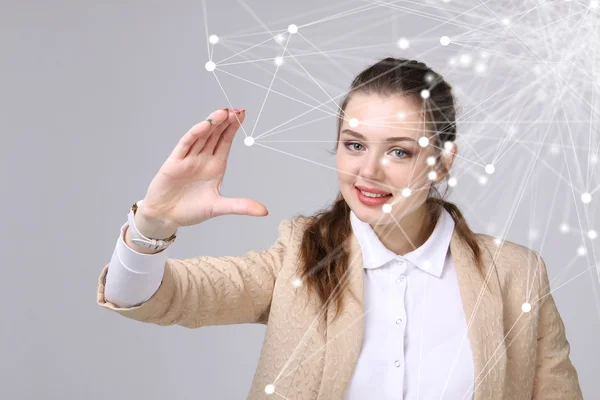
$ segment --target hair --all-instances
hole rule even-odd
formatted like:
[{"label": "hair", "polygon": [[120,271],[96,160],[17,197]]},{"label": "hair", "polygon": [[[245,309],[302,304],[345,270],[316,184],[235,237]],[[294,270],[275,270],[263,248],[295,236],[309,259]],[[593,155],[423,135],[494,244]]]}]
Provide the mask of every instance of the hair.
[{"label": "hair", "polygon": [[[347,104],[355,93],[374,94],[384,96],[406,96],[424,103],[427,129],[431,130],[436,150],[436,167],[448,173],[440,159],[441,149],[447,141],[454,142],[456,138],[456,104],[451,85],[424,63],[414,60],[388,57],[380,60],[362,71],[354,79],[339,108],[337,120],[337,138],[335,143],[334,154],[337,149]],[[323,305],[335,300],[336,312],[334,319],[338,317],[343,307],[343,299],[348,287],[347,279],[343,279],[348,270],[349,258],[347,240],[352,232],[350,217],[351,209],[339,191],[335,202],[328,208],[320,210],[311,216],[303,234],[298,256],[299,274],[309,295],[316,292]],[[437,187],[438,183],[432,181],[426,202],[428,223],[435,225],[440,214],[442,205],[454,219],[456,232],[467,243],[473,254],[476,265],[481,274],[483,268],[480,248],[475,234],[469,227],[461,212],[456,205],[444,199],[449,187],[442,196]],[[429,91],[428,101],[422,102],[421,93],[425,88]],[[449,174],[445,173],[442,182],[447,180]]]}]

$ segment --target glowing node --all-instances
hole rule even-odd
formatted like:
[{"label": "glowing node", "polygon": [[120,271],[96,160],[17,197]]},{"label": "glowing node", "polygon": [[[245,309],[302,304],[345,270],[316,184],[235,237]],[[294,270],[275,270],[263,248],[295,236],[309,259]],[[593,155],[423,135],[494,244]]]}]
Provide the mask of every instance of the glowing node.
[{"label": "glowing node", "polygon": [[454,177],[452,177],[448,179],[448,186],[453,187],[455,187],[457,184],[457,179]]},{"label": "glowing node", "polygon": [[248,146],[252,146],[254,143],[254,138],[249,136],[244,139],[244,142],[247,147]]},{"label": "glowing node", "polygon": [[275,36],[274,39],[277,43],[282,44],[285,40],[285,38],[283,34],[279,34]]},{"label": "glowing node", "polygon": [[430,91],[426,89],[423,89],[420,93],[421,97],[424,99],[428,99],[430,96]]},{"label": "glowing node", "polygon": [[478,73],[482,73],[486,71],[487,70],[487,66],[485,63],[481,62],[477,62],[475,67],[475,71]]},{"label": "glowing node", "polygon": [[429,142],[429,139],[426,137],[422,137],[420,138],[419,138],[418,142],[421,147],[425,147],[428,146]]},{"label": "glowing node", "polygon": [[437,175],[436,171],[430,171],[428,174],[428,179],[432,181],[435,181],[437,179]]},{"label": "glowing node", "polygon": [[502,21],[502,23],[506,26],[510,24],[510,19],[508,18],[504,18]]},{"label": "glowing node", "polygon": [[298,278],[293,281],[293,286],[296,288],[300,287],[302,284],[302,280]]},{"label": "glowing node", "polygon": [[531,304],[527,302],[525,303],[523,303],[521,308],[523,312],[527,313],[531,311]]},{"label": "glowing node", "polygon": [[216,68],[216,64],[214,62],[210,61],[205,64],[205,66],[206,70],[210,72],[214,71]]},{"label": "glowing node", "polygon": [[529,232],[529,238],[533,240],[538,238],[539,235],[537,230],[533,229],[532,228]]},{"label": "glowing node", "polygon": [[443,46],[447,46],[450,42],[450,38],[447,36],[443,36],[440,38],[440,42]]},{"label": "glowing node", "polygon": [[479,183],[482,185],[486,185],[488,181],[487,177],[483,176],[480,176],[479,179]]},{"label": "glowing node", "polygon": [[599,3],[598,0],[591,0],[590,3],[589,8],[592,9],[596,9],[599,7]]},{"label": "glowing node", "polygon": [[290,24],[288,27],[288,31],[290,34],[294,34],[298,32],[298,28],[297,25],[293,24]]},{"label": "glowing node", "polygon": [[429,83],[430,83],[434,80],[435,76],[430,72],[428,72],[425,76],[425,81]]},{"label": "glowing node", "polygon": [[397,114],[397,118],[401,120],[403,120],[406,116],[404,112],[400,112],[398,113]]},{"label": "glowing node", "polygon": [[402,193],[402,196],[406,198],[408,197],[412,194],[412,190],[409,188],[404,188],[401,193]]},{"label": "glowing node", "polygon": [[496,246],[500,246],[502,241],[501,240],[500,238],[494,238],[494,242]]},{"label": "glowing node", "polygon": [[273,384],[268,384],[265,388],[265,393],[268,394],[273,394],[275,390]]},{"label": "glowing node", "polygon": [[434,156],[430,156],[426,159],[427,165],[431,166],[435,165],[436,162],[436,158]]},{"label": "glowing node", "polygon": [[583,246],[578,247],[577,252],[578,255],[581,256],[585,256],[587,252],[586,247],[582,245]]},{"label": "glowing node", "polygon": [[354,127],[353,128],[358,126],[359,124],[359,123],[358,119],[354,118],[351,118],[349,122],[350,127]]},{"label": "glowing node", "polygon": [[585,204],[586,204],[590,203],[592,198],[591,194],[592,193],[586,192],[581,195],[581,201]]},{"label": "glowing node", "polygon": [[390,162],[390,160],[388,158],[382,157],[381,161],[381,165],[385,166],[389,164]]},{"label": "glowing node", "polygon": [[588,233],[588,237],[592,240],[596,239],[598,235],[596,231],[594,230],[589,230]]},{"label": "glowing node", "polygon": [[559,154],[560,150],[560,149],[559,145],[555,144],[552,144],[549,151],[551,154],[555,155]]},{"label": "glowing node", "polygon": [[486,51],[482,51],[480,54],[481,58],[483,59],[487,59],[489,57],[489,53]]},{"label": "glowing node", "polygon": [[211,44],[215,44],[218,43],[219,39],[218,36],[213,34],[209,36],[209,41]]},{"label": "glowing node", "polygon": [[277,66],[281,66],[282,65],[284,61],[283,57],[279,56],[275,58],[274,61]]},{"label": "glowing node", "polygon": [[446,141],[444,144],[444,149],[448,152],[452,151],[454,146],[453,142],[449,141]]},{"label": "glowing node", "polygon": [[387,203],[382,206],[382,211],[385,213],[390,213],[392,209],[392,205]]},{"label": "glowing node", "polygon": [[594,165],[598,163],[598,156],[595,154],[591,156],[589,160],[589,163]]},{"label": "glowing node", "polygon": [[570,228],[569,227],[566,223],[564,223],[560,225],[560,228],[559,228],[562,233],[566,233],[569,232]]},{"label": "glowing node", "polygon": [[403,50],[405,50],[409,48],[410,47],[410,43],[409,40],[403,37],[397,41],[397,47]]},{"label": "glowing node", "polygon": [[495,168],[494,165],[490,164],[489,164],[485,166],[485,172],[491,175],[492,174],[495,172]]},{"label": "glowing node", "polygon": [[472,59],[471,55],[467,54],[462,54],[459,59],[460,63],[464,66],[468,66],[471,64],[472,60]]}]

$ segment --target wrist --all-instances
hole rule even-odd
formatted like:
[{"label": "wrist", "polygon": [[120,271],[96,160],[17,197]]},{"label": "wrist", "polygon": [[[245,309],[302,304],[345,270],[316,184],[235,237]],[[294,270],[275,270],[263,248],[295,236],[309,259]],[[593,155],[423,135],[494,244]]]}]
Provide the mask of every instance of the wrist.
[{"label": "wrist", "polygon": [[140,206],[134,216],[134,221],[137,231],[148,238],[157,239],[166,239],[176,233],[178,226],[172,222],[152,217],[146,214],[142,206]]}]

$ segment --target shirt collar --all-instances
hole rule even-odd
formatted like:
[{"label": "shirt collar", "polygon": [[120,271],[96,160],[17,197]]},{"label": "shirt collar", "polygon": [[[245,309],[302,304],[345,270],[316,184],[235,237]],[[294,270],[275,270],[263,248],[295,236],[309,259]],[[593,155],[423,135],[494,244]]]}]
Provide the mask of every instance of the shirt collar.
[{"label": "shirt collar", "polygon": [[359,220],[352,210],[350,216],[352,229],[357,238],[361,248],[363,257],[363,267],[367,269],[379,267],[396,258],[404,259],[420,269],[437,277],[440,277],[442,273],[453,232],[455,223],[451,215],[442,207],[440,216],[432,233],[423,245],[408,253],[403,256],[397,255],[383,245],[370,225],[360,220]]}]

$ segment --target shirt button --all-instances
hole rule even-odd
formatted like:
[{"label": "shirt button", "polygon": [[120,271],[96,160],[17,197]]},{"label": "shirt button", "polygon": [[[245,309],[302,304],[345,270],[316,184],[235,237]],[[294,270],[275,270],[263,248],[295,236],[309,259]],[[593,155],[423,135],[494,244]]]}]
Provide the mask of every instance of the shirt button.
[{"label": "shirt button", "polygon": [[399,360],[396,360],[394,364],[395,364],[396,367],[400,367],[401,364]]},{"label": "shirt button", "polygon": [[405,277],[406,276],[402,275],[397,279],[396,278],[396,283],[404,283],[405,281]]},{"label": "shirt button", "polygon": [[400,318],[396,320],[396,324],[398,324],[398,325],[402,323],[402,319]]}]

